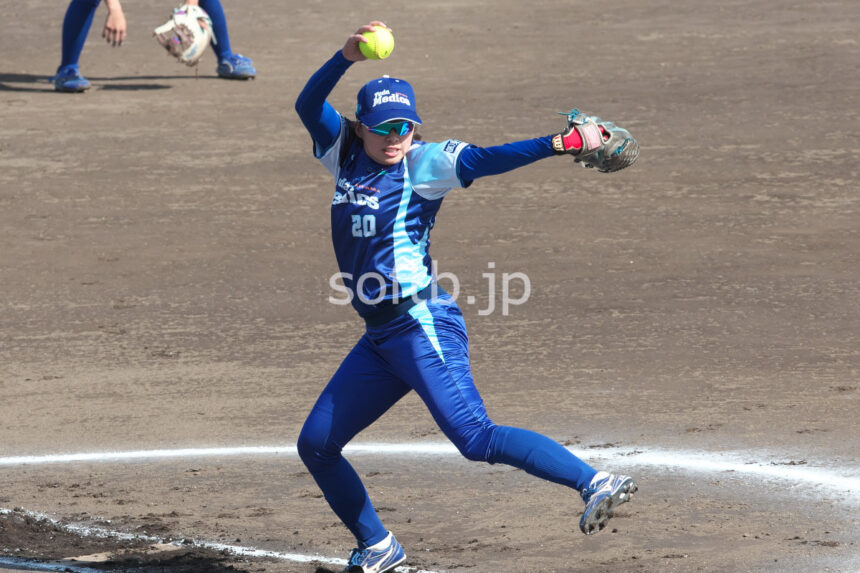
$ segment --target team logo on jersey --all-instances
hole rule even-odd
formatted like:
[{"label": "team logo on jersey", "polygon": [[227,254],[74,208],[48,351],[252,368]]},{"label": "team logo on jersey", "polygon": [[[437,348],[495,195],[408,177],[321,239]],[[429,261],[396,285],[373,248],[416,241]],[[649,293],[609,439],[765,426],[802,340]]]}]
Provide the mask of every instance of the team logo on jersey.
[{"label": "team logo on jersey", "polygon": [[360,206],[367,206],[375,210],[379,209],[378,197],[358,192],[353,184],[349,182],[346,178],[339,178],[332,202],[332,206],[344,204],[352,204]]},{"label": "team logo on jersey", "polygon": [[392,93],[387,89],[373,93],[374,95],[372,107],[387,103],[399,103],[411,107],[410,101],[407,95],[399,92]]},{"label": "team logo on jersey", "polygon": [[452,153],[453,154],[461,143],[459,140],[452,139],[448,141],[444,147],[444,151],[448,153]]}]

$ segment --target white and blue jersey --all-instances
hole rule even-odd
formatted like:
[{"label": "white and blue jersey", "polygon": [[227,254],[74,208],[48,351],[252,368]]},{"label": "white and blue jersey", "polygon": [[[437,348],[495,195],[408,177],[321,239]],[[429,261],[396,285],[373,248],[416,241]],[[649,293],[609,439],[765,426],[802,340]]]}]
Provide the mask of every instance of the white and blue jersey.
[{"label": "white and blue jersey", "polygon": [[412,390],[418,394],[441,429],[467,459],[508,464],[550,481],[581,491],[597,472],[552,439],[524,429],[497,425],[490,419],[472,377],[469,360],[469,342],[462,313],[450,296],[443,292],[425,296],[433,280],[430,253],[430,234],[444,196],[453,188],[466,187],[478,177],[500,173],[553,155],[549,136],[482,149],[450,138],[440,143],[415,142],[399,164],[387,167],[372,161],[347,120],[324,100],[351,64],[339,52],[311,77],[296,101],[296,110],[314,141],[314,154],[334,177],[335,188],[331,204],[332,241],[344,284],[353,292],[352,305],[365,318],[366,330],[323,390],[307,418],[298,439],[298,452],[329,504],[363,549],[380,541],[389,534],[377,514],[357,473],[342,455],[342,447]]},{"label": "white and blue jersey", "polygon": [[377,309],[410,297],[430,285],[433,278],[429,251],[431,230],[442,201],[451,188],[465,186],[458,174],[458,157],[469,145],[453,139],[440,143],[414,142],[404,160],[395,166],[382,166],[363,153],[361,140],[352,136],[348,120],[340,117],[340,132],[334,142],[325,150],[315,146],[315,154],[334,177],[336,184],[331,206],[331,224],[333,245],[344,285],[353,293],[352,304],[361,316],[367,316]]}]

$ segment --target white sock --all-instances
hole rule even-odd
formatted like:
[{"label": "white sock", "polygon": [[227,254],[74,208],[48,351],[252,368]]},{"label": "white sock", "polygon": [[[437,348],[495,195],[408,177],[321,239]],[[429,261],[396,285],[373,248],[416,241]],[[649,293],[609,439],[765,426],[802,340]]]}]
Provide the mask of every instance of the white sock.
[{"label": "white sock", "polygon": [[390,545],[392,536],[393,535],[390,531],[387,536],[381,541],[373,545],[368,547],[368,549],[377,550],[381,550],[386,548]]}]

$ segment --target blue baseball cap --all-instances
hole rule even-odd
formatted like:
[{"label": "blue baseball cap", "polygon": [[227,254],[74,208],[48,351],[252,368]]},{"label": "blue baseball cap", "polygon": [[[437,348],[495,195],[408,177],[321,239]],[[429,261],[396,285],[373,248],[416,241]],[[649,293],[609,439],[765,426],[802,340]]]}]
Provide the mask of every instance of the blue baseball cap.
[{"label": "blue baseball cap", "polygon": [[356,117],[363,124],[372,127],[387,122],[399,120],[406,120],[418,124],[422,123],[416,111],[414,90],[409,83],[404,80],[384,76],[366,83],[358,92],[357,99]]}]

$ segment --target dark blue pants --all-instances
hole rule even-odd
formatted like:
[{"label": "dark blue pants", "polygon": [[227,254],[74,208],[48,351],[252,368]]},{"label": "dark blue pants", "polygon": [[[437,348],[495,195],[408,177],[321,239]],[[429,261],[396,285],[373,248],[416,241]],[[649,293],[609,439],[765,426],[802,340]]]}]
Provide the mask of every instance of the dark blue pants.
[{"label": "dark blue pants", "polygon": [[409,391],[416,391],[441,429],[467,459],[510,465],[547,480],[580,490],[589,484],[596,471],[554,440],[528,430],[496,425],[489,417],[471,376],[467,334],[460,310],[447,294],[413,307],[409,312],[380,327],[370,327],[345,359],[314,405],[299,436],[298,452],[334,511],[356,538],[360,548],[380,542],[387,534],[359,477],[341,453],[342,448],[358,433],[377,419]]}]

